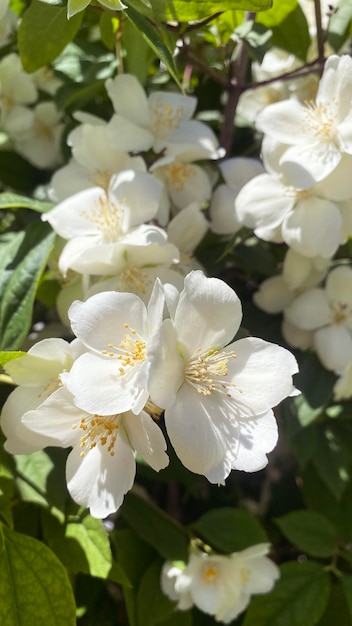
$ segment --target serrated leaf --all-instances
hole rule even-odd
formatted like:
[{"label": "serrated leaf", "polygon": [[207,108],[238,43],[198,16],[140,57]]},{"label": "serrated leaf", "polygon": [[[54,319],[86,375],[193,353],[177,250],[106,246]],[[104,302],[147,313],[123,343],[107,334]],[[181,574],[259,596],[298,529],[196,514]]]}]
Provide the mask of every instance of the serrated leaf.
[{"label": "serrated leaf", "polygon": [[337,532],[332,524],[323,516],[313,511],[294,511],[285,516],[275,520],[281,531],[288,540],[309,555],[324,558],[330,557],[336,552],[337,546]]},{"label": "serrated leaf", "polygon": [[0,193],[0,209],[7,209],[28,208],[40,213],[44,213],[48,211],[53,208],[54,204],[49,202],[46,202],[12,193]]},{"label": "serrated leaf", "polygon": [[39,0],[33,0],[23,15],[18,32],[18,45],[23,67],[28,72],[32,72],[49,64],[54,61],[75,36],[80,26],[83,14],[79,13],[67,20],[67,8],[46,3]]},{"label": "serrated leaf", "polygon": [[313,562],[298,563],[290,562],[281,566],[281,576],[274,589],[270,594],[253,597],[242,626],[315,626],[324,612],[328,601],[330,589],[330,579],[323,566]]},{"label": "serrated leaf", "polygon": [[172,615],[175,606],[161,590],[160,581],[162,562],[158,559],[151,564],[146,571],[141,580],[137,594],[137,617],[139,626],[153,626],[163,621]]},{"label": "serrated leaf", "polygon": [[76,609],[72,589],[65,570],[63,566],[47,547],[35,539],[10,530],[3,526],[0,529],[0,623],[9,626],[64,626],[74,626],[76,622]]},{"label": "serrated leaf", "polygon": [[196,523],[192,524],[192,529],[204,540],[217,550],[226,554],[245,549],[254,544],[265,542],[268,540],[265,532],[257,520],[251,514],[244,510],[227,507],[210,511],[201,517]]},{"label": "serrated leaf", "polygon": [[176,521],[150,502],[148,502],[132,493],[129,493],[125,498],[124,503],[121,509],[121,513],[124,518],[137,534],[146,542],[154,547],[160,555],[169,560],[182,560],[186,561],[188,557],[188,535],[186,530]]},{"label": "serrated leaf", "polygon": [[130,21],[138,30],[142,37],[152,49],[157,56],[164,64],[172,77],[180,88],[181,87],[174,59],[170,51],[158,34],[157,32],[145,17],[139,13],[131,6],[130,6],[123,12]]},{"label": "serrated leaf", "polygon": [[[0,349],[13,351],[20,347],[31,326],[32,312],[36,291],[41,277],[54,244],[55,234],[47,224],[34,222],[28,225],[25,233],[17,237],[5,239],[8,243],[7,249],[2,250],[0,256],[0,264],[4,269],[3,275],[0,281]],[[20,244],[15,251],[13,248],[13,244],[16,239]]]}]

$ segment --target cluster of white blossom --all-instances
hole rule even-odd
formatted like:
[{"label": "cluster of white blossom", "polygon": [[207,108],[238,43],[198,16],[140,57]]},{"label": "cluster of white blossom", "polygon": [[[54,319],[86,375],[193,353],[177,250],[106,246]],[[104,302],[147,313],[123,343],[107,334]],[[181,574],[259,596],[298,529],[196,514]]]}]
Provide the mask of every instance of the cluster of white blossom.
[{"label": "cluster of white blossom", "polygon": [[270,592],[279,576],[279,569],[267,556],[269,549],[269,544],[264,543],[252,546],[240,552],[236,552],[227,556],[211,553],[192,550],[187,564],[167,562],[163,566],[161,576],[161,586],[163,591],[171,600],[176,601],[178,610],[187,610],[195,606],[205,613],[212,615],[217,622],[230,623],[242,612],[247,608],[252,595]]},{"label": "cluster of white blossom", "polygon": [[[62,118],[52,98],[60,83],[54,76],[49,68],[43,68],[31,74],[24,71],[19,55],[15,51],[3,56],[0,63],[0,140],[3,148],[9,146],[37,167],[53,169],[61,163],[62,157],[60,143],[64,128]],[[17,16],[8,8],[9,0],[0,0],[0,48],[10,43],[17,26]]]},{"label": "cluster of white blossom", "polygon": [[240,302],[234,291],[219,279],[207,277],[199,270],[187,274],[181,293],[169,285],[165,289],[157,279],[147,306],[134,293],[103,292],[72,304],[69,310],[71,326],[76,338],[71,344],[59,339],[46,339],[34,345],[27,354],[7,364],[5,369],[17,386],[3,407],[1,427],[7,438],[5,446],[10,453],[29,453],[49,445],[72,447],[66,467],[68,487],[73,499],[90,509],[93,516],[104,517],[118,509],[126,492],[132,487],[135,474],[135,452],[139,453],[156,471],[168,464],[164,435],[156,422],[164,410],[167,433],[178,457],[189,470],[204,475],[214,484],[223,483],[233,468],[251,472],[263,468],[267,462],[266,454],[277,444],[277,427],[272,408],[293,392],[292,375],[298,370],[294,357],[285,349],[257,338],[247,338],[230,343],[237,331],[242,317]]},{"label": "cluster of white blossom", "polygon": [[[288,344],[301,349],[314,349],[325,368],[334,372],[339,377],[334,389],[336,400],[352,397],[351,288],[352,269],[345,258],[333,258],[352,235],[352,181],[350,173],[352,162],[352,60],[347,54],[340,57],[332,55],[327,60],[318,87],[315,99],[300,103],[292,98],[267,106],[257,117],[257,128],[263,132],[262,157],[265,171],[252,177],[233,197],[235,209],[231,214],[234,233],[242,225],[252,228],[258,238],[271,242],[286,243],[288,247],[281,274],[265,280],[254,297],[255,303],[268,313],[284,312],[283,333]],[[217,232],[231,233],[228,208],[222,231],[217,223]]]}]

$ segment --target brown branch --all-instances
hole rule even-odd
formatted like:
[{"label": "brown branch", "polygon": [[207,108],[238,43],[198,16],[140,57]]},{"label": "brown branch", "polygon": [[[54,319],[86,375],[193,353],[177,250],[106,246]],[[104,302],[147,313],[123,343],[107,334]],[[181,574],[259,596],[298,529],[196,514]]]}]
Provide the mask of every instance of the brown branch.
[{"label": "brown branch", "polygon": [[324,59],[324,46],[325,38],[324,33],[322,27],[321,4],[320,0],[314,0],[315,10],[316,31],[318,50],[318,58],[321,63]]}]

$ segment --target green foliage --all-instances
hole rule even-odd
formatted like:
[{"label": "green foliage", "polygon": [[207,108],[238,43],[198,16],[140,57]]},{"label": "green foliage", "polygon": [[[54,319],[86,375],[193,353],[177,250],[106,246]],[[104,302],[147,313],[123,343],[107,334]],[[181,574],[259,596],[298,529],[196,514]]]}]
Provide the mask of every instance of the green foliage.
[{"label": "green foliage", "polygon": [[10,361],[20,357],[27,353],[26,352],[20,351],[4,351],[0,352],[0,366],[2,367],[7,363]]},{"label": "green foliage", "polygon": [[57,6],[36,0],[32,0],[30,5],[23,15],[19,29],[18,38],[19,51],[24,69],[28,72],[32,72],[54,61],[67,45],[75,36],[80,26],[83,14],[79,13],[67,21],[67,7]]},{"label": "green foliage", "polygon": [[187,560],[188,554],[188,535],[186,530],[173,519],[156,506],[129,492],[126,497],[121,511],[122,515],[141,539],[154,547],[160,555],[169,560]]},{"label": "green foliage", "polygon": [[233,552],[242,550],[252,545],[267,541],[267,537],[265,532],[257,520],[245,510],[230,508],[222,508],[210,511],[201,517],[196,523],[192,525],[192,529],[212,547],[218,551],[228,554]]},{"label": "green foliage", "polygon": [[253,12],[262,11],[270,8],[272,4],[272,0],[225,0],[220,3],[214,0],[150,0],[156,19],[161,21],[166,20],[172,20],[178,22],[187,22],[190,20],[200,20],[216,14],[220,11],[238,10],[253,11]]},{"label": "green foliage", "polygon": [[160,575],[162,562],[158,559],[151,564],[144,574],[141,580],[137,595],[137,622],[139,626],[156,626],[156,624],[162,623],[173,614],[174,604],[162,592],[160,586]]},{"label": "green foliage", "polygon": [[252,601],[245,618],[243,626],[303,626],[315,626],[324,612],[328,601],[330,589],[330,581],[329,576],[323,567],[317,563],[313,562],[294,563],[290,562],[281,566],[281,576],[274,589],[270,594],[256,597]]},{"label": "green foliage", "polygon": [[28,198],[17,194],[11,193],[2,193],[0,196],[0,209],[7,209],[28,208],[40,213],[44,213],[51,209],[54,205],[51,203],[31,198]]},{"label": "green foliage", "polygon": [[276,520],[276,522],[284,536],[291,542],[310,556],[324,558],[332,556],[337,551],[337,532],[331,523],[321,515],[312,511],[296,511]]},{"label": "green foliage", "polygon": [[15,350],[19,348],[27,335],[31,324],[32,309],[38,285],[54,243],[55,235],[46,224],[34,222],[28,225],[25,233],[9,233],[1,237],[0,267],[2,271],[2,276],[0,280],[0,294],[1,298],[0,311],[0,350]]},{"label": "green foliage", "polygon": [[339,51],[350,33],[352,16],[352,4],[350,0],[340,0],[338,4],[338,9],[331,17],[329,23],[327,40],[330,46],[337,52]]},{"label": "green foliage", "polygon": [[37,540],[10,530],[4,526],[0,526],[0,567],[1,571],[0,592],[0,622],[9,626],[63,626],[75,625],[75,604],[71,586],[63,566],[47,547]]}]

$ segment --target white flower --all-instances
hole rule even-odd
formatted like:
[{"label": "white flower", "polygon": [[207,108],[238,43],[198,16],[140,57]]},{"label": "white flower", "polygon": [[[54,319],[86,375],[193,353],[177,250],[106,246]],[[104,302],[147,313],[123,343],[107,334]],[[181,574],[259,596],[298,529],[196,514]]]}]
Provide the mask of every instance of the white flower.
[{"label": "white flower", "polygon": [[[81,273],[100,274],[109,274],[114,266],[120,261],[125,252],[125,246],[143,247],[158,241],[165,242],[165,233],[156,227],[143,225],[143,222],[150,220],[156,215],[160,201],[161,185],[153,176],[146,173],[127,170],[113,177],[107,195],[99,186],[81,192],[65,200],[43,216],[42,219],[49,222],[54,230],[62,237],[69,240],[62,252],[59,261],[59,269],[65,275],[69,268]],[[139,255],[143,256],[143,249]]]},{"label": "white flower", "polygon": [[83,355],[77,360],[69,373],[65,378],[64,383],[72,394],[76,405],[91,414],[112,415],[130,410],[137,414],[142,410],[148,399],[149,362],[147,358],[148,342],[158,330],[162,319],[164,300],[160,287],[156,283],[147,308],[137,295],[125,293],[107,292],[99,293],[91,297],[85,302],[74,301],[68,313],[73,331],[90,352]]},{"label": "white flower", "polygon": [[9,0],[1,0],[0,5],[0,47],[3,47],[8,44],[14,31],[16,30],[18,18],[15,14],[9,7]]},{"label": "white flower", "polygon": [[243,339],[227,345],[236,333],[240,324],[242,315],[240,301],[231,288],[218,279],[205,277],[201,271],[194,271],[185,278],[184,287],[171,319],[164,320],[159,331],[149,343],[148,354],[151,364],[149,387],[151,399],[157,406],[165,409],[165,423],[171,443],[183,464],[194,473],[204,474],[212,483],[222,483],[233,468],[248,471],[257,471],[267,464],[266,454],[275,446],[277,438],[277,427],[271,408],[292,392],[292,376],[297,370],[296,360],[289,352],[280,347],[255,338]]},{"label": "white flower", "polygon": [[307,188],[322,180],[332,172],[339,164],[344,154],[352,155],[352,112],[351,108],[352,92],[352,59],[346,55],[340,56],[333,55],[327,59],[322,77],[319,86],[316,100],[302,105],[292,100],[288,100],[268,106],[258,117],[257,124],[258,128],[278,141],[288,146],[280,160],[280,165],[290,181],[298,188]]},{"label": "white flower", "polygon": [[3,58],[0,62],[0,87],[1,109],[1,129],[7,133],[12,138],[18,138],[31,127],[33,118],[33,113],[26,105],[34,103],[37,97],[37,90],[32,77],[23,70],[19,56],[13,53]]},{"label": "white flower", "polygon": [[30,129],[19,139],[15,142],[16,150],[39,168],[53,168],[59,164],[62,160],[61,148],[60,144],[64,127],[61,115],[53,102],[42,102],[35,107],[33,111],[33,123]]},{"label": "white flower", "polygon": [[232,622],[249,604],[251,595],[270,592],[279,576],[279,571],[276,565],[266,557],[269,550],[269,544],[258,544],[240,552],[225,556],[215,554],[199,553],[191,554],[188,564],[183,570],[168,562],[163,566],[161,578],[161,586],[164,593],[172,600],[178,600],[177,608],[185,611],[194,605],[203,612],[214,616],[216,621],[226,623]]},{"label": "white flower", "polygon": [[67,459],[66,470],[67,485],[72,498],[79,504],[89,508],[93,517],[103,518],[116,511],[122,503],[125,493],[132,488],[136,469],[135,454],[136,450],[157,472],[168,464],[168,458],[165,452],[166,442],[160,429],[144,410],[138,416],[129,411],[124,413],[104,416],[90,414],[75,406],[71,395],[66,388],[61,388],[57,393],[49,398],[46,404],[26,413],[22,421],[28,432],[27,436],[35,442],[39,436],[47,436],[53,445],[73,448]]},{"label": "white flower", "polygon": [[174,156],[187,152],[189,161],[205,158],[218,158],[219,154],[217,140],[214,134],[205,124],[190,119],[195,111],[196,99],[175,93],[154,92],[148,98],[135,76],[127,74],[122,74],[106,81],[106,89],[116,112],[109,123],[112,144],[117,150],[136,151],[145,151],[153,148],[155,152],[159,153],[165,150],[165,154]]},{"label": "white flower", "polygon": [[105,121],[97,119],[94,123],[83,123],[70,133],[67,143],[72,149],[73,157],[69,163],[54,174],[51,183],[56,199],[62,200],[84,189],[97,186],[108,192],[110,182],[113,176],[124,170],[131,170],[146,171],[145,163],[141,157],[130,157],[127,152],[118,151],[111,146],[109,139],[108,128]]},{"label": "white flower", "polygon": [[18,386],[10,395],[4,405],[1,416],[1,427],[7,439],[5,449],[9,452],[15,454],[28,454],[47,445],[52,445],[52,441],[38,437],[34,440],[29,438],[21,423],[21,418],[29,411],[42,406],[44,413],[49,398],[57,393],[62,386],[61,374],[69,371],[74,361],[83,351],[82,344],[76,340],[70,343],[62,339],[50,338],[41,341],[34,345],[25,355],[6,364],[5,369]]},{"label": "white flower", "polygon": [[157,161],[150,169],[157,178],[163,182],[169,195],[171,200],[178,209],[182,209],[191,203],[196,201],[202,203],[209,200],[211,193],[211,186],[209,177],[205,169],[198,165],[187,161],[185,155],[181,155],[176,158],[169,157],[165,157]]},{"label": "white flower", "polygon": [[337,400],[344,400],[352,398],[352,355],[351,359],[345,367],[334,386],[334,398]]},{"label": "white flower", "polygon": [[342,373],[351,359],[352,347],[352,269],[346,266],[338,266],[329,273],[326,283],[325,289],[317,288],[307,291],[294,300],[285,310],[285,314],[289,322],[305,331],[314,331],[314,347],[324,367],[337,373]]},{"label": "white flower", "polygon": [[222,162],[219,167],[226,184],[221,184],[215,191],[212,197],[210,209],[211,230],[218,234],[233,234],[241,228],[235,209],[235,201],[238,194],[241,189],[248,181],[262,173],[264,169],[262,165],[258,160],[240,157],[236,157]]}]

